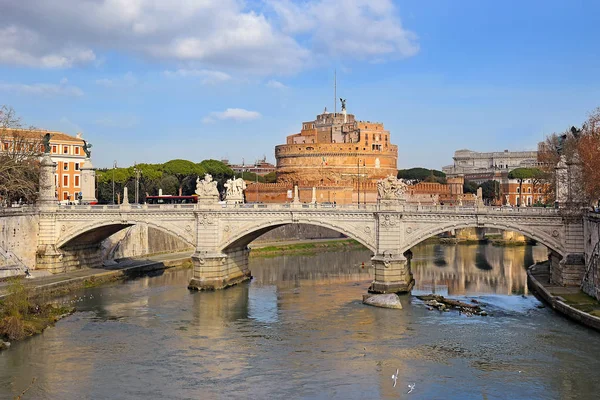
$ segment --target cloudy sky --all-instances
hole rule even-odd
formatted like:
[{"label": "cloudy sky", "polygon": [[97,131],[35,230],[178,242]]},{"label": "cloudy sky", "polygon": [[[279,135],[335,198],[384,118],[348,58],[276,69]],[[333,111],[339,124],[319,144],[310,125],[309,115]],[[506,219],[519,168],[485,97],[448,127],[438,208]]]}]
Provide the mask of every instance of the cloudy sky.
[{"label": "cloudy sky", "polygon": [[123,166],[138,162],[163,162],[177,157],[198,161],[209,158],[251,162],[263,156],[274,162],[274,146],[285,142],[285,136],[298,131],[302,121],[311,120],[326,107],[333,109],[333,71],[337,69],[338,97],[347,98],[348,110],[360,119],[384,122],[399,150],[399,167],[421,166],[437,168],[450,163],[454,150],[464,148],[481,151],[534,149],[544,135],[581,123],[593,108],[600,106],[599,2],[539,0],[521,1],[441,0],[437,1],[345,0],[0,0],[0,104],[12,105],[28,125],[75,134],[80,131],[93,145],[93,160],[97,167],[111,166],[114,160]]}]

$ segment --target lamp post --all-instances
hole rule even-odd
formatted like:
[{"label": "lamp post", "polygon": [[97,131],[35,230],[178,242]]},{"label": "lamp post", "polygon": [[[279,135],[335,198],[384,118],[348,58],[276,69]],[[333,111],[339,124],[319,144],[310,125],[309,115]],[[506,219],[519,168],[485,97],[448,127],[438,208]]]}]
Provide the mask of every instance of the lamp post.
[{"label": "lamp post", "polygon": [[258,174],[255,174],[256,179],[255,183],[256,189],[256,203],[260,202],[258,200]]},{"label": "lamp post", "polygon": [[360,208],[360,159],[357,159],[357,190],[358,188],[357,197],[357,208]]},{"label": "lamp post", "polygon": [[114,178],[115,170],[117,167],[117,162],[118,161],[114,160],[113,165],[112,184],[112,203],[114,206],[115,202],[115,182]]},{"label": "lamp post", "polygon": [[141,172],[137,167],[137,165],[138,164],[134,163],[134,172],[136,177],[135,190],[135,204],[139,204],[139,179]]},{"label": "lamp post", "polygon": [[[366,209],[366,188],[363,188],[363,203]],[[365,170],[366,164],[366,160],[363,160],[362,164],[363,170],[364,172]],[[363,179],[363,183],[364,185],[364,181]]]}]

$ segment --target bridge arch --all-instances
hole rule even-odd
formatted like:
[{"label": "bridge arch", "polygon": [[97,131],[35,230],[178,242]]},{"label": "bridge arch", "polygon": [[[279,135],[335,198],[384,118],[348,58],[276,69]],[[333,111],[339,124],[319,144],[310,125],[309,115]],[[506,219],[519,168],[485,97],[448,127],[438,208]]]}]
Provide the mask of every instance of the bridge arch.
[{"label": "bridge arch", "polygon": [[264,221],[257,223],[253,223],[242,226],[232,235],[223,238],[219,245],[219,250],[225,252],[230,249],[245,247],[260,236],[276,228],[287,225],[294,224],[299,224],[317,226],[333,230],[343,234],[349,238],[357,241],[372,252],[376,254],[376,248],[374,232],[374,228],[369,227],[368,232],[359,232],[355,227],[341,223],[336,223],[333,221],[313,219],[300,219],[295,221]]},{"label": "bridge arch", "polygon": [[406,237],[405,243],[403,245],[401,251],[406,251],[429,238],[453,229],[474,228],[494,228],[509,231],[515,231],[527,237],[531,238],[544,245],[549,249],[564,257],[564,251],[563,246],[559,240],[563,233],[563,229],[558,227],[555,230],[560,234],[556,237],[540,228],[517,224],[497,222],[486,222],[483,226],[475,222],[448,222],[448,223],[431,226],[416,230]]},{"label": "bridge arch", "polygon": [[181,230],[164,223],[144,220],[128,220],[124,221],[95,221],[91,223],[83,223],[70,230],[60,237],[56,244],[56,248],[62,248],[71,244],[92,244],[99,243],[106,239],[113,234],[125,228],[140,224],[146,224],[151,227],[174,236],[186,243],[191,247],[195,247],[195,241],[192,234],[196,229],[190,229],[190,232],[186,235],[185,230]]}]

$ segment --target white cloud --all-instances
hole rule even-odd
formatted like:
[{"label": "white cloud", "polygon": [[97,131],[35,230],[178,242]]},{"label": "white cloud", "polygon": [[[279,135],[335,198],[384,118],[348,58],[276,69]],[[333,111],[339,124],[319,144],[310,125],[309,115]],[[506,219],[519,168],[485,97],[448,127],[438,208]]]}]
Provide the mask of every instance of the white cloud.
[{"label": "white cloud", "polygon": [[261,117],[261,114],[255,111],[251,111],[239,108],[229,108],[224,111],[220,112],[211,112],[209,116],[205,117],[202,121],[204,123],[213,123],[217,120],[225,120],[244,121],[248,121],[257,119]]},{"label": "white cloud", "polygon": [[20,94],[28,95],[47,96],[51,97],[56,96],[69,96],[78,97],[83,96],[84,92],[79,88],[75,86],[67,85],[64,77],[60,84],[54,84],[40,83],[32,84],[10,83],[4,83],[0,82],[0,91],[10,92]]},{"label": "white cloud", "polygon": [[415,34],[403,28],[398,17],[392,0],[344,0],[343,7],[338,0],[318,0],[296,3],[289,0],[272,0],[268,2],[279,17],[283,32],[292,35],[309,35],[312,46],[315,53],[329,56],[348,57],[368,60],[373,57],[380,59],[384,57],[407,57],[415,55],[419,49]]},{"label": "white cloud", "polygon": [[231,80],[231,76],[224,72],[212,70],[200,69],[177,69],[179,70],[172,71],[168,70],[164,71],[164,75],[170,78],[179,78],[190,77],[201,78],[201,82],[204,84],[211,84],[220,83]]},{"label": "white cloud", "polygon": [[267,87],[281,90],[286,89],[289,87],[284,84],[276,80],[269,80],[266,84]]},{"label": "white cloud", "polygon": [[326,62],[333,56],[355,59],[406,57],[418,52],[415,35],[403,28],[391,0],[344,0],[343,5],[337,0],[306,0],[302,2],[287,0],[198,0],[96,0],[92,1],[64,0],[51,2],[44,0],[0,0],[0,64],[20,65],[47,68],[66,68],[98,61],[97,53],[113,51],[199,67],[199,71],[240,71],[263,74],[287,74],[296,72],[317,62]]},{"label": "white cloud", "polygon": [[[67,68],[79,64],[85,64],[94,61],[96,58],[95,54],[91,49],[75,45],[58,45],[51,40],[51,37],[46,37],[43,32],[38,32],[28,28],[9,24],[13,21],[4,21],[1,13],[0,15],[0,25],[4,24],[8,26],[0,29],[0,63],[11,65],[22,65],[30,67],[55,68]],[[2,5],[3,0],[0,0],[0,9],[4,10],[6,6]]]},{"label": "white cloud", "polygon": [[98,79],[94,82],[98,85],[110,88],[123,88],[135,86],[138,82],[138,80],[132,72],[128,72],[121,77],[109,78]]}]

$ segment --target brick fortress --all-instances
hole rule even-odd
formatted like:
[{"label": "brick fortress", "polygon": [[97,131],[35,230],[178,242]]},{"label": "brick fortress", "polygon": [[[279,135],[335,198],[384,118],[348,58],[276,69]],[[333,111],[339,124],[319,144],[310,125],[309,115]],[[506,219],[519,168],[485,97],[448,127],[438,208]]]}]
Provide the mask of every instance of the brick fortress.
[{"label": "brick fortress", "polygon": [[[298,186],[300,202],[309,203],[313,200],[313,188],[315,188],[317,203],[329,202],[339,204],[377,203],[377,181],[390,175],[397,176],[398,147],[391,143],[390,131],[385,130],[383,123],[357,120],[353,114],[348,113],[343,99],[341,113],[329,113],[326,109],[312,121],[302,122],[301,132],[287,136],[286,144],[275,146],[277,184],[249,183],[245,194],[247,202],[281,202],[290,201],[294,185]],[[409,201],[429,204],[441,201],[455,201],[462,192],[463,179],[454,177],[447,185],[436,183],[421,183],[409,187]]]}]

